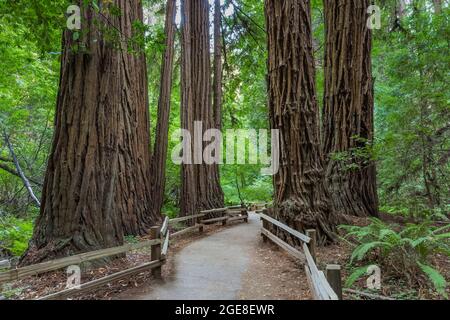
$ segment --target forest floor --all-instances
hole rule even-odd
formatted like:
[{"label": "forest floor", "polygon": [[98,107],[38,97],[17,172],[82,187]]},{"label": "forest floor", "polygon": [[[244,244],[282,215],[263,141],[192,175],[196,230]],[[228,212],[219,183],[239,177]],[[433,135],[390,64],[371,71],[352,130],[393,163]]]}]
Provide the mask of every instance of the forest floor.
[{"label": "forest floor", "polygon": [[306,280],[295,261],[291,260],[284,252],[277,250],[273,253],[273,246],[263,244],[260,234],[261,224],[257,215],[251,214],[248,224],[241,224],[215,232],[207,237],[188,243],[179,249],[171,263],[171,274],[166,276],[162,280],[154,281],[147,286],[143,286],[125,292],[116,298],[121,299],[156,300],[172,299],[177,300],[188,300],[192,299],[201,300],[211,299],[216,300],[226,300],[246,299],[250,300],[279,299],[290,299],[301,300],[310,299]]},{"label": "forest floor", "polygon": [[[240,265],[233,266],[234,262],[228,264],[234,268],[229,276],[239,276],[239,281],[234,283],[231,299],[273,299],[306,300],[311,298],[305,276],[299,264],[287,254],[276,246],[270,243],[263,243],[260,233],[260,221],[257,215],[251,214],[248,224],[242,223],[233,223],[226,226],[214,225],[205,226],[203,234],[194,231],[172,241],[166,262],[162,269],[163,280],[169,282],[179,276],[184,277],[180,273],[183,269],[183,261],[177,262],[179,255],[183,256],[183,252],[195,252],[196,246],[202,246],[202,241],[211,246],[211,250],[217,250],[217,246],[222,250],[228,247],[230,241],[235,243],[235,252],[229,251],[230,255],[237,257],[242,256],[245,250],[243,261]],[[73,300],[92,300],[143,299],[158,298],[151,295],[154,290],[161,287],[164,283],[152,277],[150,272],[145,272],[126,279],[114,282],[90,293],[72,297]],[[63,270],[25,279],[4,286],[2,292],[9,299],[36,299],[65,289],[67,276]],[[150,260],[150,250],[141,250],[136,252],[128,253],[125,258],[113,260],[107,267],[85,269],[82,274],[82,283],[94,280],[116,272],[142,264]],[[219,250],[215,263],[220,266],[223,261]],[[210,261],[206,255],[204,259],[205,268]],[[210,280],[214,282],[214,274]]]},{"label": "forest floor", "polygon": [[[75,300],[174,299],[230,299],[263,300],[268,299],[279,300],[310,300],[311,296],[302,265],[278,247],[270,242],[264,243],[260,235],[261,223],[257,215],[251,213],[249,223],[234,223],[227,226],[212,225],[206,226],[202,234],[194,231],[172,241],[166,263],[162,269],[163,281],[154,279],[149,271],[126,279],[114,282],[91,293],[74,297]],[[63,270],[25,279],[3,286],[2,293],[8,299],[35,299],[65,289],[67,276]],[[128,253],[125,258],[113,260],[107,267],[85,269],[82,275],[82,283],[103,277],[110,274],[148,262],[150,258],[150,250],[141,250],[136,252]],[[400,278],[388,277],[383,273],[383,289],[377,294],[403,299],[439,299],[428,286],[412,288]],[[326,264],[338,264],[342,266],[343,282],[352,271],[348,265],[353,247],[342,240],[340,243],[317,250],[318,268],[324,271]],[[450,260],[442,256],[435,256],[435,263],[446,278],[450,279]],[[365,225],[369,220],[362,218],[351,218],[348,223],[354,225]],[[355,283],[354,288],[365,292],[365,279]],[[201,296],[202,288],[210,286],[208,296]],[[344,299],[361,299],[360,296],[344,294]],[[191,292],[192,287],[198,289]]]}]

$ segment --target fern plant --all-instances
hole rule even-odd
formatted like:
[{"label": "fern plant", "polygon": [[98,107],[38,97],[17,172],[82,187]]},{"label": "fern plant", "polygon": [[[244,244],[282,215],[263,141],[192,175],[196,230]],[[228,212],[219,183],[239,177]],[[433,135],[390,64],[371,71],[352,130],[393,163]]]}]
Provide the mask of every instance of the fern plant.
[{"label": "fern plant", "polygon": [[[355,245],[351,258],[350,264],[359,263],[365,260],[369,260],[369,255],[378,263],[385,266],[398,275],[403,276],[410,282],[418,281],[417,274],[421,273],[427,276],[438,293],[446,297],[446,291],[447,283],[444,277],[430,264],[430,257],[435,254],[439,253],[450,257],[450,225],[439,228],[433,226],[431,222],[427,221],[420,224],[409,224],[402,228],[398,225],[390,226],[378,219],[373,218],[368,226],[361,227],[357,226],[340,226],[346,233],[344,238]],[[351,286],[356,280],[365,274],[367,267],[362,267],[357,269],[349,277],[347,281],[347,286]]]}]

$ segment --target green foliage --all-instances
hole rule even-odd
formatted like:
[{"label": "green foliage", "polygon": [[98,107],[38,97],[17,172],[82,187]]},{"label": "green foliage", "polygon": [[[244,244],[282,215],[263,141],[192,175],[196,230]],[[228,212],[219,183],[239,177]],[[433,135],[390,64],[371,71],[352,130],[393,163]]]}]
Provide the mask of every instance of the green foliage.
[{"label": "green foliage", "polygon": [[[450,233],[444,231],[450,230],[450,225],[439,228],[435,227],[429,221],[418,224],[408,224],[404,227],[396,226],[391,226],[377,219],[371,219],[371,223],[367,226],[362,227],[356,226],[340,226],[346,233],[345,239],[349,239],[355,244],[350,263],[353,264],[365,261],[375,262],[388,267],[388,270],[392,270],[396,275],[418,280],[416,275],[419,270],[428,277],[438,292],[445,296],[445,289],[447,285],[443,276],[435,269],[430,264],[431,257],[438,253],[450,257]],[[365,273],[366,267],[356,269],[347,281],[349,286]]]},{"label": "green foliage", "polygon": [[[450,119],[448,79],[450,66],[450,37],[449,10],[447,6],[440,16],[422,6],[413,11],[413,6],[409,6],[405,16],[401,21],[402,29],[374,31],[373,63],[374,67],[376,110],[376,150],[378,165],[379,194],[383,211],[415,217],[432,217],[442,219],[449,215],[450,181],[449,151],[450,147]],[[387,11],[385,16],[389,17],[391,11]],[[392,22],[384,21],[386,27]]]},{"label": "green foliage", "polygon": [[131,244],[135,244],[139,242],[139,238],[138,240],[135,236],[129,235],[128,235],[124,237],[125,242]]},{"label": "green foliage", "polygon": [[33,225],[32,221],[28,220],[19,219],[9,216],[4,217],[0,217],[0,250],[10,255],[15,256],[19,256],[23,254],[28,247],[28,243],[32,235],[33,229]]},{"label": "green foliage", "polygon": [[447,298],[448,298],[448,296],[445,291],[447,286],[447,284],[446,280],[437,270],[432,267],[428,265],[426,265],[420,262],[417,262],[423,273],[424,272],[432,282],[437,291],[441,294]]},{"label": "green foliage", "polygon": [[345,284],[346,287],[350,287],[360,278],[366,274],[369,266],[362,266],[364,267],[359,267],[354,270],[353,271],[347,278]]},{"label": "green foliage", "polygon": [[354,136],[352,139],[358,147],[350,148],[348,151],[331,154],[331,159],[339,163],[342,171],[352,171],[359,170],[365,167],[371,163],[371,161],[375,159],[374,148],[373,150],[372,142],[358,136]]}]

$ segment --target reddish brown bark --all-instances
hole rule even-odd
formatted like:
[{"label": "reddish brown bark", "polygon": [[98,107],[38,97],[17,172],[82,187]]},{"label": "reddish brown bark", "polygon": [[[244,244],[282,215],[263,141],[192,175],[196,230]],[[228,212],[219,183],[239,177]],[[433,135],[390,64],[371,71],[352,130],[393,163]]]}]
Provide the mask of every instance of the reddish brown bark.
[{"label": "reddish brown bark", "polygon": [[167,158],[168,144],[169,122],[171,106],[172,81],[173,77],[174,48],[176,28],[175,20],[176,14],[176,0],[168,0],[166,9],[165,32],[166,39],[165,42],[165,48],[162,61],[160,92],[158,107],[158,118],[154,154],[152,160],[152,193],[153,211],[160,216],[164,199],[166,162]]},{"label": "reddish brown bark", "polygon": [[[118,142],[119,155],[117,188],[115,192],[116,200],[116,209],[122,216],[124,235],[143,235],[148,233],[148,228],[157,223],[161,220],[160,214],[152,211],[151,186],[150,124],[146,59],[142,49],[138,47],[139,53],[128,53],[126,44],[122,43],[121,50],[117,50],[119,57],[119,70],[120,88],[119,92],[121,99],[120,117],[118,130],[120,138]],[[120,0],[114,0],[120,10],[121,14],[117,22],[122,35],[121,39],[129,39],[137,34],[132,25],[136,22],[143,22],[142,1]],[[113,72],[110,77],[118,77]]]},{"label": "reddish brown bark", "polygon": [[[203,125],[203,132],[214,127],[214,112],[211,98],[211,67],[209,25],[209,2],[205,0],[182,0],[183,10],[183,38],[182,45],[183,49],[182,90],[182,128],[189,130],[193,138],[192,144],[194,148],[194,121],[201,121]],[[182,174],[181,214],[186,215],[199,210],[224,207],[224,196],[220,185],[219,168],[217,164],[210,165],[204,164],[183,165]]]},{"label": "reddish brown bark", "polygon": [[280,171],[274,176],[275,199],[275,213],[279,219],[298,230],[317,229],[320,244],[334,239],[335,220],[330,207],[324,183],[324,173],[321,156],[319,130],[319,111],[316,96],[315,71],[313,49],[310,0],[266,0],[265,3],[269,58],[268,63],[268,82],[271,128],[280,130]]},{"label": "reddish brown bark", "polygon": [[220,0],[215,0],[214,11],[214,70],[213,91],[214,95],[213,98],[214,120],[216,129],[222,129],[222,90],[223,72],[222,51],[223,47],[222,38],[222,14],[221,9]]},{"label": "reddish brown bark", "polygon": [[[80,40],[74,41],[71,31],[65,30],[63,37],[63,52],[55,124],[55,131],[44,184],[41,210],[29,248],[22,260],[22,264],[28,264],[63,256],[115,246],[122,244],[124,234],[136,234],[144,232],[148,226],[157,221],[159,217],[150,215],[150,185],[149,124],[145,59],[144,54],[130,54],[105,41],[98,27],[97,15],[91,7],[85,7],[82,11],[85,34]],[[139,1],[117,1],[113,3],[121,9],[121,16],[107,16],[109,22],[118,28],[125,38],[132,34],[132,23],[136,20],[142,20],[142,7]],[[86,51],[72,51],[78,43],[86,44]]]},{"label": "reddish brown bark", "polygon": [[[327,181],[334,209],[339,215],[378,216],[378,201],[376,185],[376,171],[375,164],[370,155],[370,147],[373,143],[374,133],[374,109],[373,86],[371,58],[371,32],[367,26],[367,8],[372,2],[368,0],[349,0],[338,2],[331,0],[325,0],[326,47],[325,64],[325,88],[323,118],[323,124],[324,140],[323,147],[327,165]],[[360,151],[366,151],[362,157]]]}]

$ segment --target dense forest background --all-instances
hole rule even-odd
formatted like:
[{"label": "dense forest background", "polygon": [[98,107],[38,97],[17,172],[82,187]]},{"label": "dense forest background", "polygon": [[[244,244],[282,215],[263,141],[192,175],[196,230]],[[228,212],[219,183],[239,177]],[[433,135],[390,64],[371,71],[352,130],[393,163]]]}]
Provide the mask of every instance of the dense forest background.
[{"label": "dense forest background", "polygon": [[[399,8],[396,0],[381,0],[376,2],[381,8],[381,29],[373,30],[373,48],[372,53],[375,96],[375,144],[334,155],[335,160],[344,163],[355,155],[376,161],[380,212],[409,221],[448,221],[450,209],[450,91],[448,87],[450,60],[450,30],[448,5],[444,1],[437,10],[433,1],[412,0],[403,2],[406,6]],[[11,147],[37,198],[41,197],[43,181],[52,140],[54,116],[60,69],[62,28],[67,20],[64,14],[70,1],[60,0],[50,1],[0,0],[0,127],[0,250],[4,256],[19,256],[26,250],[39,209],[23,182],[11,155]],[[265,29],[264,1],[258,0],[222,0],[224,51],[223,104],[223,129],[270,128],[267,108],[267,45]],[[157,107],[160,93],[160,75],[165,36],[164,23],[166,1],[150,0],[144,2],[146,36],[145,43],[148,70],[152,139],[156,136]],[[260,175],[260,165],[227,165],[221,167],[221,181],[226,204],[271,202],[273,197],[272,177]],[[324,13],[322,0],[312,0],[318,100],[322,107],[324,86]],[[180,167],[171,162],[171,151],[176,142],[169,141],[169,148],[163,212],[171,216],[178,215],[180,204]],[[180,37],[177,29],[169,136],[180,127]]]}]

